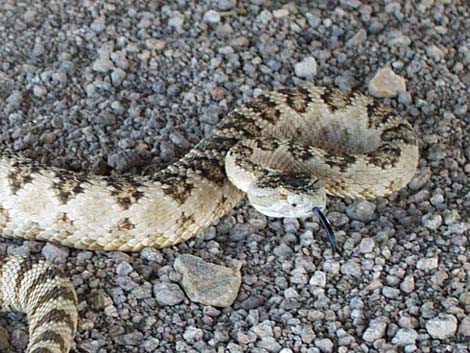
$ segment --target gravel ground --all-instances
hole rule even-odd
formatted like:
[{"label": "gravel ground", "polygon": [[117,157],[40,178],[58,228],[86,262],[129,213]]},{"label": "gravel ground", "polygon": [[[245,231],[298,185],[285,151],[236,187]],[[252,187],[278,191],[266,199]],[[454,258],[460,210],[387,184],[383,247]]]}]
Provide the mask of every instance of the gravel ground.
[{"label": "gravel ground", "polygon": [[[383,100],[412,121],[422,141],[419,171],[409,187],[385,199],[370,202],[330,199],[329,215],[345,253],[343,257],[333,255],[316,220],[266,219],[245,203],[197,238],[175,247],[158,251],[149,249],[139,254],[77,251],[38,242],[1,240],[0,254],[19,253],[52,259],[68,272],[77,288],[80,304],[80,324],[76,344],[79,352],[285,352],[470,352],[470,257],[468,236],[470,196],[470,137],[464,132],[469,123],[468,94],[470,79],[470,23],[468,2],[440,0],[368,2],[358,0],[287,2],[256,0],[240,2],[229,0],[192,2],[180,0],[170,6],[158,1],[71,1],[7,1],[0,3],[0,112],[2,140],[21,153],[52,165],[100,174],[151,173],[183,155],[231,109],[263,91],[300,84],[305,80],[344,89],[365,91],[377,70],[388,66],[407,81],[407,92]],[[212,263],[227,265],[236,259],[242,266],[242,285],[234,305],[224,309],[192,303],[180,290],[178,273],[173,268],[176,256],[189,253]],[[0,352],[23,352],[28,337],[24,317],[12,313],[0,316]],[[164,287],[168,297],[157,299],[152,290]]]}]

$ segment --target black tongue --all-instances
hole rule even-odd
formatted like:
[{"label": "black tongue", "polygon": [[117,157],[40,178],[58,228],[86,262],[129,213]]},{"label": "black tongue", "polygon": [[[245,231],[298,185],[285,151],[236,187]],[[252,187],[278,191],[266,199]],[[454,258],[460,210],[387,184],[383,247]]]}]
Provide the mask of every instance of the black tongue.
[{"label": "black tongue", "polygon": [[328,238],[329,241],[333,251],[341,255],[341,252],[337,244],[335,235],[330,223],[322,211],[317,207],[316,207],[312,210],[316,213],[320,220],[327,234]]}]

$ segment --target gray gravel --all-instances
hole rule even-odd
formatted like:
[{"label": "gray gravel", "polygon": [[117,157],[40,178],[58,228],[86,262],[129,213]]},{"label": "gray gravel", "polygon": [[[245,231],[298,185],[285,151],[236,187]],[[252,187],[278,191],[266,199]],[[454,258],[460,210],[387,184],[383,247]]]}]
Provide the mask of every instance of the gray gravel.
[{"label": "gray gravel", "polygon": [[[0,3],[0,139],[21,153],[51,165],[101,174],[149,174],[183,155],[208,132],[227,111],[264,91],[300,84],[305,80],[346,90],[365,90],[378,70],[387,67],[406,80],[407,92],[383,100],[408,118],[418,132],[422,143],[419,171],[409,187],[385,199],[362,203],[331,198],[327,205],[345,257],[333,256],[317,220],[268,220],[245,203],[200,236],[170,249],[145,251],[137,254],[78,251],[31,241],[1,240],[0,255],[17,253],[52,259],[69,273],[77,289],[80,305],[80,325],[76,343],[80,352],[254,352],[469,352],[470,318],[469,270],[470,148],[468,93],[470,82],[470,22],[467,2],[445,0],[368,2],[357,0],[280,3],[268,0],[176,2],[172,5],[144,0],[126,6],[124,2],[4,2]],[[179,254],[192,254],[208,262],[229,266],[234,259],[241,263],[242,285],[234,305],[223,309],[192,303],[179,289],[180,274],[172,267]],[[21,316],[9,313],[0,315],[0,351],[22,352],[27,342],[27,329]]]}]

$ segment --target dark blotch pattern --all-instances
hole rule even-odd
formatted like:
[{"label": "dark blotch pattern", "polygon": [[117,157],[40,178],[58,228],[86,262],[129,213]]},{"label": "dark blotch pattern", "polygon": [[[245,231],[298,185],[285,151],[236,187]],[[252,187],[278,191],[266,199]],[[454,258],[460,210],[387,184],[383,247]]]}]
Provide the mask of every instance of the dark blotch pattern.
[{"label": "dark blotch pattern", "polygon": [[74,327],[74,323],[72,319],[67,312],[61,309],[53,309],[37,321],[36,327],[40,327],[48,323],[53,321],[58,322],[62,322],[66,323],[66,325],[72,329]]},{"label": "dark blotch pattern", "polygon": [[395,167],[400,158],[401,154],[401,149],[397,147],[385,144],[375,151],[371,153],[367,156],[367,161],[370,163],[383,169],[388,169],[392,167]]},{"label": "dark blotch pattern", "polygon": [[290,108],[299,113],[305,113],[307,109],[308,105],[311,101],[311,97],[310,96],[309,91],[303,88],[298,88],[295,90],[289,89],[285,89],[278,91],[285,95],[287,104]]},{"label": "dark blotch pattern", "polygon": [[250,109],[255,113],[262,119],[274,125],[279,121],[280,112],[276,103],[272,101],[269,97],[265,95],[261,95],[255,99],[250,102],[246,104],[246,107]]},{"label": "dark blotch pattern", "polygon": [[76,296],[74,292],[71,288],[65,287],[53,287],[39,297],[31,309],[30,313],[31,317],[35,315],[37,310],[39,309],[45,304],[50,301],[53,301],[61,298],[62,299],[67,300],[73,302],[76,306],[77,300]]},{"label": "dark blotch pattern", "polygon": [[121,183],[115,181],[111,183],[109,179],[108,181],[109,188],[111,189],[111,194],[115,197],[118,204],[124,209],[129,209],[131,205],[137,203],[144,195],[144,193],[137,190],[135,185],[130,186],[127,184],[125,185]]},{"label": "dark blotch pattern", "polygon": [[219,185],[223,185],[226,181],[226,176],[224,164],[224,161],[220,159],[215,159],[209,158],[205,156],[198,156],[193,158],[191,165],[194,170],[203,176],[207,179]]},{"label": "dark blotch pattern", "polygon": [[347,106],[351,104],[351,100],[352,94],[349,94],[334,88],[325,88],[324,92],[320,96],[322,100],[326,103],[330,111],[330,112],[334,113],[338,110],[343,109]]},{"label": "dark blotch pattern", "polygon": [[46,341],[52,342],[56,344],[60,347],[61,350],[64,350],[65,346],[65,343],[63,337],[62,337],[56,333],[51,331],[46,331],[35,337],[35,339],[31,343],[33,346],[39,343]]},{"label": "dark blotch pattern", "polygon": [[28,270],[30,270],[32,265],[30,261],[27,259],[25,259],[20,265],[20,267],[17,278],[16,277],[15,287],[15,291],[16,295],[18,295],[25,276]]},{"label": "dark blotch pattern", "polygon": [[346,172],[350,166],[356,163],[356,157],[353,155],[344,153],[340,154],[337,152],[333,153],[329,152],[326,152],[324,156],[325,160],[324,163],[333,168],[339,168],[340,172]]},{"label": "dark blotch pattern", "polygon": [[219,130],[230,130],[232,129],[237,132],[238,137],[249,137],[256,136],[260,135],[262,129],[251,116],[248,116],[238,111],[233,111],[221,123],[217,128]]},{"label": "dark blotch pattern", "polygon": [[[32,293],[36,290],[38,286],[48,281],[49,279],[54,278],[65,278],[65,277],[64,273],[57,268],[55,267],[49,267],[38,276],[30,283],[25,296],[27,298],[33,298]],[[32,303],[27,303],[30,304]]]},{"label": "dark blotch pattern", "polygon": [[18,162],[13,165],[12,171],[8,174],[7,178],[11,188],[13,194],[16,194],[18,190],[22,189],[26,184],[31,183],[33,179],[32,180],[31,174],[37,171],[32,164],[25,164]]},{"label": "dark blotch pattern", "polygon": [[417,137],[410,125],[402,123],[389,128],[383,130],[381,134],[381,139],[388,142],[393,141],[398,142],[402,141],[409,145],[417,145]]},{"label": "dark blotch pattern", "polygon": [[376,128],[384,124],[391,123],[395,119],[399,118],[394,110],[375,101],[371,102],[373,103],[368,104],[367,108],[368,118],[369,116],[368,123],[368,128]]},{"label": "dark blotch pattern", "polygon": [[55,191],[58,198],[64,205],[79,194],[83,192],[82,184],[86,182],[86,176],[79,174],[72,174],[71,172],[63,170],[56,170],[55,173],[54,179],[52,183],[52,187]]},{"label": "dark blotch pattern", "polygon": [[274,189],[282,187],[292,192],[309,193],[318,191],[320,189],[321,185],[318,179],[309,174],[305,173],[279,172],[271,172],[263,177],[263,178],[258,181],[256,185],[261,188],[272,188]]},{"label": "dark blotch pattern", "polygon": [[299,145],[293,144],[289,144],[288,151],[293,157],[296,160],[307,160],[313,157],[313,156],[308,147],[298,144]]},{"label": "dark blotch pattern", "polygon": [[181,205],[185,202],[190,195],[193,188],[192,184],[188,182],[186,176],[178,172],[174,172],[167,168],[161,172],[156,174],[156,175],[153,179],[153,181],[161,183],[163,192],[174,200]]}]

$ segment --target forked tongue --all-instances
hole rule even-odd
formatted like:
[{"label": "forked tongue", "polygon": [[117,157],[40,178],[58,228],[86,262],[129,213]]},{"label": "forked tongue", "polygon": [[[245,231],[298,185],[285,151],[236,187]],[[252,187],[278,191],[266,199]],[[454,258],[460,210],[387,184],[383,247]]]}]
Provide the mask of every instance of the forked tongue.
[{"label": "forked tongue", "polygon": [[333,230],[330,223],[324,214],[319,207],[314,207],[313,210],[319,218],[327,234],[328,238],[329,241],[333,251],[341,255],[341,252],[337,244],[336,238]]}]

